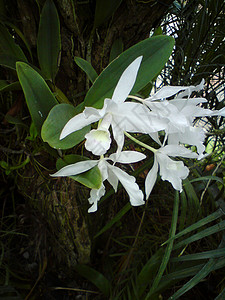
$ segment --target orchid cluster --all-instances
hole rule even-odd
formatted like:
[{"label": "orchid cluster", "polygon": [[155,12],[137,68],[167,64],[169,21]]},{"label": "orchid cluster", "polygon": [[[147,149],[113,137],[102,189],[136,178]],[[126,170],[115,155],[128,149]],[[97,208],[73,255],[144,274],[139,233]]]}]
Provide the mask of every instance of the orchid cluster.
[{"label": "orchid cluster", "polygon": [[[135,83],[139,68],[142,60],[142,56],[135,59],[125,70],[121,76],[116,86],[111,99],[106,98],[102,109],[98,109],[91,107],[86,107],[83,112],[77,115],[68,121],[61,133],[60,139],[64,138],[70,134],[81,129],[90,124],[98,122],[97,129],[93,129],[85,135],[85,148],[100,158],[98,159],[81,161],[64,167],[51,176],[70,176],[80,174],[98,166],[102,177],[102,181],[100,189],[91,189],[89,201],[91,206],[87,212],[96,212],[98,202],[105,193],[104,181],[107,180],[116,192],[119,181],[123,186],[129,195],[131,205],[135,206],[144,205],[144,194],[136,182],[136,179],[115,165],[116,163],[129,164],[141,161],[146,159],[146,155],[140,152],[134,151],[123,151],[124,141],[126,136],[138,144],[154,153],[154,163],[145,180],[145,193],[147,200],[156,182],[158,171],[162,179],[170,182],[175,190],[182,191],[182,180],[188,177],[189,170],[182,161],[172,159],[171,157],[177,157],[201,159],[204,155],[204,133],[203,128],[193,126],[193,122],[196,117],[212,116],[217,115],[224,116],[224,108],[219,111],[213,111],[202,108],[200,104],[208,101],[204,98],[191,98],[192,92],[203,90],[204,80],[198,86],[170,86],[162,88],[152,96],[145,99],[135,96],[129,95]],[[130,133],[136,133],[147,134],[159,145],[158,150],[140,141]],[[117,151],[109,156],[105,156],[112,143],[111,132],[117,145]],[[197,153],[189,149],[185,145],[196,146]]]}]

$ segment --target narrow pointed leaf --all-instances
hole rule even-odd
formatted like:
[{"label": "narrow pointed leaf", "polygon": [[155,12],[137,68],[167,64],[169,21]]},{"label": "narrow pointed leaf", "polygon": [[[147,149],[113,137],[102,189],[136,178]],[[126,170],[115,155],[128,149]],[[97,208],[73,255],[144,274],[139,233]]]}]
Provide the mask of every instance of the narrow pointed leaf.
[{"label": "narrow pointed leaf", "polygon": [[[97,189],[101,187],[102,179],[101,174],[97,166],[95,166],[95,167],[81,174],[74,176],[70,176],[72,179],[84,185],[89,188]],[[68,165],[76,163],[80,161],[89,160],[86,157],[73,154],[69,155],[66,155],[62,160],[61,158],[57,160],[56,165],[57,170],[59,170],[64,167]]]},{"label": "narrow pointed leaf", "polygon": [[198,253],[182,256],[176,258],[172,258],[171,261],[172,262],[179,262],[184,261],[199,260],[208,259],[212,258],[223,257],[225,256],[225,248],[221,248],[221,249],[212,250]]},{"label": "narrow pointed leaf", "polygon": [[195,234],[188,238],[180,242],[175,245],[174,246],[173,250],[180,248],[180,247],[188,244],[203,238],[213,234],[221,231],[225,229],[225,220],[223,221],[220,222],[220,223],[210,227],[196,234]]},{"label": "narrow pointed leaf", "polygon": [[172,51],[174,43],[174,39],[168,36],[156,36],[158,37],[149,38],[139,43],[125,51],[106,68],[99,76],[96,80],[93,85],[89,90],[84,101],[85,106],[93,106],[96,108],[102,108],[103,104],[105,98],[111,98],[114,90],[124,70],[139,56],[143,56],[143,58],[138,74],[136,82],[130,94],[136,93],[147,85],[161,70],[164,66],[168,59]]},{"label": "narrow pointed leaf", "polygon": [[[192,231],[197,229],[223,216],[223,211],[219,209],[215,212],[199,221],[185,229],[174,236],[173,239],[175,239],[179,238],[184,235],[191,232]],[[161,245],[164,245],[169,242],[172,238],[171,238]]]},{"label": "narrow pointed leaf", "polygon": [[84,265],[77,265],[76,264],[75,269],[79,274],[87,279],[95,285],[105,296],[109,297],[110,293],[110,285],[109,281],[105,278],[106,277],[94,269],[88,266]]},{"label": "narrow pointed leaf", "polygon": [[99,236],[109,229],[116,223],[130,210],[132,206],[131,207],[130,203],[127,203],[116,215],[116,216],[105,225],[94,237],[95,238]]},{"label": "narrow pointed leaf", "polygon": [[[145,300],[150,299],[151,295],[153,294],[160,282],[163,274],[167,266],[173,247],[173,240],[171,240],[168,244],[163,257],[158,273],[155,278],[151,288],[145,299]],[[178,217],[179,199],[179,195],[177,190],[175,193],[173,212],[171,225],[170,232],[170,237],[176,236],[175,235]]]},{"label": "narrow pointed leaf", "polygon": [[211,259],[197,274],[180,289],[168,299],[173,300],[179,299],[183,294],[184,294],[188,291],[195,286],[203,279],[212,271],[215,264],[215,260],[213,259]]},{"label": "narrow pointed leaf", "polygon": [[59,104],[53,107],[51,110],[42,127],[41,134],[43,141],[48,143],[52,147],[58,149],[68,149],[73,147],[78,144],[83,140],[86,133],[90,131],[90,126],[86,126],[86,127],[71,134],[64,138],[65,139],[60,140],[60,135],[62,130],[67,122],[73,117],[77,114],[76,108],[69,104]]},{"label": "narrow pointed leaf", "polygon": [[97,72],[95,70],[89,62],[79,57],[75,57],[75,59],[74,59],[76,64],[85,72],[92,83],[95,81],[98,76]]},{"label": "narrow pointed leaf", "polygon": [[49,112],[57,103],[56,99],[47,85],[45,81],[38,72],[37,72],[27,64],[22,62],[17,62],[16,67],[17,72],[19,80],[26,98],[27,105],[31,115],[32,119],[39,134],[41,131],[41,127],[47,116]]},{"label": "narrow pointed leaf", "polygon": [[56,74],[58,70],[58,61],[60,53],[61,45],[60,28],[60,24],[58,15],[57,10],[52,0],[46,0],[41,13],[37,42],[37,48],[39,63],[42,71],[46,78],[52,81],[54,81]]}]

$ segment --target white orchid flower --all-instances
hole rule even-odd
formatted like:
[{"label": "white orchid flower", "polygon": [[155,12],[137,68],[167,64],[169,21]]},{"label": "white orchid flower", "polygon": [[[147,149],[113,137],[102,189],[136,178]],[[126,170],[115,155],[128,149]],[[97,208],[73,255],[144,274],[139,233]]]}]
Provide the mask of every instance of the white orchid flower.
[{"label": "white orchid flower", "polygon": [[144,154],[134,151],[122,151],[119,155],[116,153],[112,154],[107,158],[103,158],[103,157],[98,160],[91,160],[81,161],[77,163],[66,166],[51,176],[58,177],[71,176],[79,174],[85,172],[89,170],[95,166],[98,166],[102,176],[102,183],[100,189],[92,189],[90,193],[89,203],[93,205],[88,209],[88,212],[95,212],[97,209],[97,203],[100,199],[105,193],[105,188],[103,183],[106,179],[110,183],[116,192],[119,180],[127,192],[130,198],[130,202],[132,206],[137,206],[142,205],[145,203],[143,199],[144,197],[142,192],[136,182],[136,178],[132,176],[123,171],[119,168],[107,162],[110,159],[114,164],[115,162],[128,164],[132,163],[137,162],[146,158]]},{"label": "white orchid flower", "polygon": [[154,154],[154,163],[152,168],[149,172],[147,176],[145,182],[145,186],[146,198],[147,200],[153,188],[157,178],[158,170],[162,179],[168,181],[172,184],[173,188],[177,190],[182,191],[182,180],[186,178],[189,174],[189,170],[182,161],[177,161],[173,160],[168,156],[176,157],[178,156],[188,158],[196,158],[199,156],[190,150],[178,145],[169,145],[159,148]]},{"label": "white orchid flower", "polygon": [[86,148],[94,154],[101,155],[105,153],[109,148],[111,141],[108,130],[111,124],[114,138],[118,146],[118,152],[122,151],[122,149],[124,142],[124,131],[131,132],[141,132],[145,133],[154,132],[164,129],[165,125],[155,116],[147,116],[150,112],[148,108],[139,103],[129,102],[125,102],[135,82],[142,59],[142,55],[133,61],[125,70],[121,76],[118,82],[111,99],[106,98],[104,101],[104,105],[102,109],[96,109],[92,107],[86,107],[83,112],[69,120],[61,132],[60,139],[62,139],[73,132],[81,129],[90,124],[100,120],[101,123],[97,129],[92,131],[86,135],[87,141],[85,144]]}]

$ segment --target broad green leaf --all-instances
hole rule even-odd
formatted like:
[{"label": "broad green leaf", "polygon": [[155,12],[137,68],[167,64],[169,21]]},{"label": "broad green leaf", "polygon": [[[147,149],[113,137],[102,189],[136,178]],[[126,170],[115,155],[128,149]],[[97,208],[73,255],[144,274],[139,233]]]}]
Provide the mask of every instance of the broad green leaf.
[{"label": "broad green leaf", "polygon": [[1,40],[0,47],[0,53],[1,55],[4,54],[8,56],[8,57],[12,57],[15,58],[15,62],[18,61],[28,62],[27,61],[27,59],[22,50],[15,42],[15,41],[8,31],[5,26],[3,26],[0,22],[0,42]]},{"label": "broad green leaf", "polygon": [[19,82],[18,81],[13,83],[10,83],[10,84],[5,80],[0,80],[0,92],[4,92],[8,91],[19,90],[21,89],[21,86]]},{"label": "broad green leaf", "polygon": [[96,108],[102,108],[103,104],[105,98],[111,98],[118,81],[121,76],[123,72],[137,57],[142,55],[143,59],[139,70],[136,82],[130,94],[136,93],[146,86],[161,70],[164,66],[168,59],[172,51],[174,43],[174,39],[168,36],[158,36],[144,40],[125,51],[106,68],[100,75],[96,80],[93,85],[89,90],[85,98],[84,103],[85,106],[92,106]]},{"label": "broad green leaf", "polygon": [[[151,288],[145,299],[145,300],[150,299],[151,295],[153,294],[160,282],[163,274],[167,266],[171,253],[173,249],[173,240],[171,240],[168,244],[165,251],[159,270],[154,280]],[[173,212],[171,225],[170,232],[170,237],[174,237],[175,235],[177,224],[178,217],[179,201],[179,195],[177,190],[175,193]]]},{"label": "broad green leaf", "polygon": [[19,59],[15,56],[11,56],[7,54],[3,53],[4,54],[0,54],[0,65],[5,67],[8,68],[15,70],[16,70],[16,62],[19,61],[24,61]]},{"label": "broad green leaf", "polygon": [[122,38],[118,38],[120,39],[117,39],[113,42],[112,47],[110,53],[110,55],[109,62],[111,62],[120,55],[123,51],[123,43]]},{"label": "broad green leaf", "polygon": [[[102,181],[101,173],[100,172],[97,166],[96,166],[90,170],[75,176],[70,176],[72,179],[88,187],[88,188],[99,189],[101,185]],[[81,161],[88,160],[88,158],[79,155],[71,154],[72,155],[67,155],[62,159],[63,158],[58,159],[56,163],[56,167],[58,170],[67,165],[76,163],[77,162]]]},{"label": "broad green leaf", "polygon": [[19,29],[19,28],[12,23],[11,22],[7,22],[5,21],[4,23],[13,29],[21,39],[26,47],[29,53],[31,59],[33,60],[32,52],[30,47],[24,35]]},{"label": "broad green leaf", "polygon": [[121,4],[122,0],[112,0],[114,1],[108,0],[96,0],[95,16],[94,21],[94,28],[98,28],[100,26],[112,16],[119,6]]},{"label": "broad green leaf", "polygon": [[97,72],[95,70],[89,62],[79,57],[75,57],[74,60],[77,65],[85,72],[92,83],[95,81],[98,76]]},{"label": "broad green leaf", "polygon": [[38,72],[37,72],[27,64],[22,62],[16,62],[16,68],[19,80],[26,98],[27,105],[31,115],[32,119],[39,134],[41,131],[41,127],[47,116],[52,107],[58,103],[45,81]]},{"label": "broad green leaf", "polygon": [[95,238],[99,236],[109,229],[116,223],[130,210],[132,206],[131,207],[130,203],[127,203],[116,215],[116,216],[105,225],[94,237]]},{"label": "broad green leaf", "polygon": [[60,53],[61,45],[60,28],[60,24],[58,15],[57,10],[52,0],[46,0],[43,8],[41,13],[38,34],[37,42],[37,46],[38,58],[41,69],[46,78],[52,81],[54,81],[56,75],[58,70],[58,61]]},{"label": "broad green leaf", "polygon": [[94,269],[88,266],[84,265],[77,265],[76,264],[75,269],[79,274],[87,279],[95,285],[105,296],[109,297],[110,293],[110,282],[105,278],[106,277]]},{"label": "broad green leaf", "polygon": [[84,128],[69,135],[61,140],[59,138],[62,130],[66,123],[73,117],[77,114],[76,108],[69,104],[59,104],[53,107],[51,110],[42,127],[41,134],[43,141],[48,143],[52,148],[61,149],[68,149],[73,147],[78,144],[83,140],[86,133],[90,131],[90,125]]}]

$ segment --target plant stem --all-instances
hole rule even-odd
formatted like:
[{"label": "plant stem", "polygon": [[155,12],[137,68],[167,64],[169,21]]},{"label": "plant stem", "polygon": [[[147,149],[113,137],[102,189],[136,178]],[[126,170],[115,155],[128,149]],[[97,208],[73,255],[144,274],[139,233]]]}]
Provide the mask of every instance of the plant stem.
[{"label": "plant stem", "polygon": [[154,153],[158,150],[138,140],[134,137],[128,133],[126,132],[124,132],[125,135],[133,141],[143,147],[153,152]]}]

